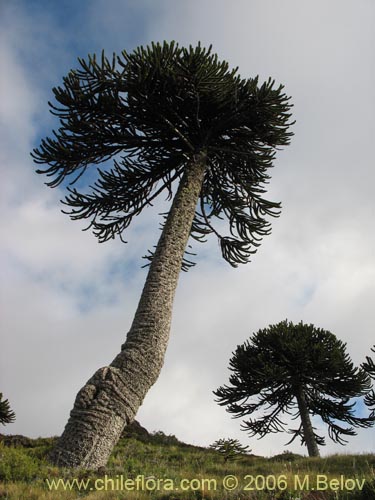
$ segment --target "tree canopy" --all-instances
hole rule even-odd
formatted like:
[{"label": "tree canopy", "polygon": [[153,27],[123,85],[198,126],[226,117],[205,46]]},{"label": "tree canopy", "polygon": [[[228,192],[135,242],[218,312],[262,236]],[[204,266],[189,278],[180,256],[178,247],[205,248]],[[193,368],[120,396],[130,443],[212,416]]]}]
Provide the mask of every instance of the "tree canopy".
[{"label": "tree canopy", "polygon": [[316,433],[310,422],[310,416],[319,416],[328,427],[329,438],[343,445],[346,441],[343,437],[355,435],[354,427],[368,427],[374,424],[374,418],[357,416],[354,403],[349,400],[367,395],[371,386],[369,376],[364,371],[354,366],[346,350],[346,345],[330,332],[302,322],[295,324],[286,320],[254,333],[244,344],[238,346],[229,363],[230,375],[229,384],[221,387],[215,391],[219,404],[227,406],[227,411],[237,417],[246,417],[254,414],[254,417],[243,422],[242,427],[252,436],[257,435],[261,438],[270,433],[285,431],[287,425],[282,419],[285,414],[302,421],[297,429],[288,429],[292,436],[288,444],[299,436],[302,443],[308,444],[309,436],[316,443],[310,443],[312,449],[325,443],[324,437]]},{"label": "tree canopy", "polygon": [[0,423],[4,425],[10,423],[14,422],[16,418],[14,411],[12,411],[8,399],[3,399],[3,395],[4,394],[0,393]]},{"label": "tree canopy", "polygon": [[[369,376],[374,380],[375,380],[375,363],[371,357],[367,356],[366,357],[366,362],[362,364],[362,367]],[[375,417],[375,391],[373,388],[370,393],[366,395],[365,400],[366,405],[372,410],[371,415]],[[371,350],[375,353],[375,345],[374,345]]]},{"label": "tree canopy", "polygon": [[[97,168],[96,179],[89,188],[68,187],[69,193],[63,201],[72,219],[90,219],[89,225],[101,243],[122,234],[132,220],[162,192],[171,198],[174,181],[180,179],[194,154],[205,152],[207,159],[207,167],[191,232],[193,238],[201,242],[212,232],[218,237],[224,259],[234,266],[247,262],[259,245],[262,237],[270,232],[269,216],[279,216],[280,203],[267,200],[264,195],[276,148],[288,144],[292,134],[289,130],[291,105],[281,86],[276,87],[272,79],[258,86],[258,77],[243,80],[225,61],[219,61],[217,55],[199,44],[195,47],[184,48],[173,42],[138,48],[132,52],[123,51],[120,56],[109,59],[103,53],[101,59],[92,54],[87,61],[79,58],[80,68],[72,71],[63,79],[63,86],[52,89],[57,103],[50,103],[52,113],[60,118],[60,126],[52,138],[46,137],[32,154],[36,163],[49,165],[37,171],[51,177],[47,185],[54,187],[69,179],[73,185],[87,169],[113,158],[112,168]],[[229,234],[222,234],[222,217],[229,222]]]}]

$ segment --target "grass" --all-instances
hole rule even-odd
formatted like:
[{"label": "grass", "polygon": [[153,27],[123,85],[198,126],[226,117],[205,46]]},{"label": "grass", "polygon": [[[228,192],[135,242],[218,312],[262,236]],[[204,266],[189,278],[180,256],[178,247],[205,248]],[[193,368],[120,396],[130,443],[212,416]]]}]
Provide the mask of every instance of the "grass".
[{"label": "grass", "polygon": [[[269,459],[247,455],[238,460],[225,463],[220,454],[210,449],[195,447],[181,443],[173,436],[167,436],[160,432],[146,437],[121,439],[113,452],[106,468],[97,472],[83,470],[75,471],[54,467],[48,464],[46,456],[53,444],[54,438],[31,440],[27,447],[20,446],[10,447],[0,442],[0,500],[70,500],[82,498],[89,500],[117,499],[138,500],[253,500],[375,500],[375,454],[351,455],[334,455],[322,458],[309,458],[287,452]],[[60,482],[57,490],[49,488],[46,479],[50,482],[64,480],[64,485]],[[237,479],[238,487],[230,490]],[[227,489],[222,485],[226,480]],[[128,491],[123,490],[126,483]]]}]

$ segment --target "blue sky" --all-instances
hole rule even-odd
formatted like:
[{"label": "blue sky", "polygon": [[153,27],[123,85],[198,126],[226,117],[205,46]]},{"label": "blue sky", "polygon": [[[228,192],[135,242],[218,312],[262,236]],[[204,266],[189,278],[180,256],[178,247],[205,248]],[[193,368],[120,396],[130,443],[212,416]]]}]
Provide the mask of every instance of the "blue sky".
[{"label": "blue sky", "polygon": [[[167,208],[163,199],[135,220],[125,236],[128,245],[116,241],[99,245],[92,235],[60,212],[62,191],[45,187],[28,154],[57,123],[47,110],[52,86],[58,85],[69,69],[77,67],[77,58],[105,49],[107,55],[153,41],[176,40],[181,44],[209,44],[245,77],[275,78],[293,98],[295,123],[292,144],[278,154],[269,187],[269,198],[282,201],[283,212],[250,264],[234,270],[221,259],[216,239],[212,238],[204,245],[194,244],[198,265],[181,277],[175,301],[171,340],[162,374],[145,401],[137,417],[149,430],[162,430],[190,443],[207,445],[222,437],[237,437],[255,453],[267,455],[281,452],[288,435],[277,435],[259,441],[247,438],[239,423],[214,402],[212,391],[227,381],[230,354],[256,330],[284,319],[309,322],[333,332],[346,343],[355,364],[364,360],[374,342],[375,233],[373,227],[375,177],[371,150],[374,136],[375,72],[373,55],[375,6],[372,0],[317,0],[313,2],[264,0],[136,1],[115,0],[57,1],[3,1],[0,6],[1,110],[0,119],[1,217],[1,312],[0,387],[17,413],[17,422],[6,427],[6,432],[32,436],[61,434],[77,391],[97,368],[110,362],[117,353],[129,328],[146,274],[141,257],[155,244],[159,233],[158,213]],[[322,453],[375,450],[373,430],[360,431],[345,449],[328,441]],[[304,451],[297,442],[287,448]]]}]

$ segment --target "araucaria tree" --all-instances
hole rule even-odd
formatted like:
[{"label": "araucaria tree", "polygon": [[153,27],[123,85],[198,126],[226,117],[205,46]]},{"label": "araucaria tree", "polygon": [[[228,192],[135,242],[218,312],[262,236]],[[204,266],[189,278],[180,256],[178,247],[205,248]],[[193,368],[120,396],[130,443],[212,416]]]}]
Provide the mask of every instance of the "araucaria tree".
[{"label": "araucaria tree", "polygon": [[[51,138],[46,138],[33,153],[36,163],[48,165],[39,171],[50,178],[48,185],[55,188],[68,180],[84,182],[85,172],[96,175],[96,180],[81,190],[70,186],[64,202],[72,219],[86,219],[100,243],[122,235],[133,219],[162,192],[173,202],[163,224],[162,232],[154,253],[150,255],[151,265],[134,319],[120,352],[110,365],[99,369],[78,393],[65,430],[51,456],[56,465],[94,468],[104,465],[124,426],[132,421],[147,392],[157,379],[162,366],[169,335],[173,298],[182,265],[189,265],[184,256],[189,236],[201,242],[211,232],[218,237],[224,259],[234,266],[248,261],[270,229],[268,217],[279,215],[279,204],[263,197],[277,147],[287,145],[290,139],[290,99],[270,80],[258,86],[258,78],[243,79],[209,50],[200,46],[185,48],[167,42],[138,48],[132,54],[125,51],[118,57],[80,60],[80,68],[69,73],[63,80],[63,86],[53,89],[57,104],[51,104],[52,110],[60,119],[60,127]],[[223,218],[228,220],[229,233],[224,236],[213,222]],[[105,162],[100,170],[95,166],[112,159],[112,166]]]},{"label": "araucaria tree", "polygon": [[243,344],[238,346],[231,359],[229,367],[232,372],[229,381],[230,385],[224,385],[215,392],[219,404],[227,406],[227,411],[238,417],[255,416],[245,421],[242,426],[252,436],[258,435],[262,438],[268,434],[286,430],[286,424],[281,417],[288,415],[300,420],[298,429],[288,429],[293,436],[288,445],[298,436],[307,447],[309,456],[319,456],[318,445],[325,445],[324,437],[317,434],[311,422],[311,416],[318,415],[328,427],[328,434],[333,441],[343,444],[347,441],[341,436],[355,436],[354,427],[369,427],[374,424],[375,418],[355,416],[355,403],[349,399],[362,397],[368,394],[371,385],[369,377],[362,369],[355,367],[346,351],[346,345],[330,332],[301,322],[295,325],[287,320],[260,330]]},{"label": "araucaria tree", "polygon": [[[366,360],[361,366],[370,377],[371,379],[375,380],[375,363],[371,357],[367,356],[366,355]],[[373,388],[370,393],[366,395],[365,399],[365,403],[371,410],[371,415],[375,417],[375,391]],[[374,345],[371,350],[375,353],[375,345]]]},{"label": "araucaria tree", "polygon": [[229,438],[224,439],[220,439],[211,444],[210,448],[216,451],[223,456],[225,463],[234,460],[242,458],[244,454],[248,453],[251,451],[248,446],[242,446],[238,439]]},{"label": "araucaria tree", "polygon": [[0,423],[4,425],[15,421],[16,417],[15,413],[11,410],[10,405],[8,400],[6,399],[3,400],[3,395],[4,394],[0,393]]}]

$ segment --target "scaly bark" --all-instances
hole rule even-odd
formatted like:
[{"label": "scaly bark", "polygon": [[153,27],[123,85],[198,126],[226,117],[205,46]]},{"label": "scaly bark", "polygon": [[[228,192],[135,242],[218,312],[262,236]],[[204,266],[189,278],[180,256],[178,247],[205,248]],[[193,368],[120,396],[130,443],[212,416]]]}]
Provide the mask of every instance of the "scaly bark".
[{"label": "scaly bark", "polygon": [[205,154],[196,154],[180,183],[152,260],[137,310],[129,332],[120,352],[110,365],[99,369],[78,393],[69,420],[61,437],[49,458],[56,466],[79,467],[94,469],[105,465],[113,448],[117,442],[125,425],[132,422],[147,392],[157,379],[162,367],[169,337],[173,302],[183,259],[203,181],[206,162]]},{"label": "scaly bark", "polygon": [[304,437],[310,458],[312,456],[319,457],[320,455],[318,447],[315,438],[312,426],[308,409],[305,397],[302,387],[298,387],[296,396],[301,419]]}]

